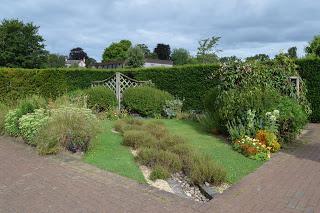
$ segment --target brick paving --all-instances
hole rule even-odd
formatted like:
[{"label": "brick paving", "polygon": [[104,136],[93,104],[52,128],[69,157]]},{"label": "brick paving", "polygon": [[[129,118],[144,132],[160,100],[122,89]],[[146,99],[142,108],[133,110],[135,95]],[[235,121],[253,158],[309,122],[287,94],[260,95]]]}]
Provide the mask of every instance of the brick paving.
[{"label": "brick paving", "polygon": [[98,169],[67,156],[49,157],[38,156],[33,149],[19,142],[15,142],[12,138],[0,137],[0,212],[115,212],[227,212],[235,212],[239,213],[244,212],[295,212],[316,213],[320,212],[320,125],[312,124],[308,126],[309,132],[303,136],[302,140],[310,142],[292,151],[282,152],[277,154],[255,172],[249,175],[221,195],[206,204],[202,204],[167,193],[145,185],[139,184],[126,178]]},{"label": "brick paving", "polygon": [[305,131],[307,131],[300,140],[308,143],[292,150],[275,154],[271,160],[267,162],[255,172],[247,176],[228,190],[204,206],[202,210],[210,212],[235,212],[239,213],[243,212],[247,213],[251,212],[268,213],[275,212],[284,213],[289,212],[320,213],[320,124],[310,124]]}]

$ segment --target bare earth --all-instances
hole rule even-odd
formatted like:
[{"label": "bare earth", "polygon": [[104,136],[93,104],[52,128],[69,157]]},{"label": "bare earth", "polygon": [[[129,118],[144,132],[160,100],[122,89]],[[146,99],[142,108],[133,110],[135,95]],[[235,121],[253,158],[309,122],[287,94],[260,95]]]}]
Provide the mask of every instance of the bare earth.
[{"label": "bare earth", "polygon": [[260,212],[299,212],[316,213],[320,212],[320,124],[312,124],[308,126],[309,131],[301,139],[310,142],[292,151],[282,152],[276,155],[255,172],[249,175],[213,200],[205,204],[200,204],[148,186],[140,184],[126,178],[95,168],[67,155],[62,155],[55,157],[41,157],[31,148],[8,137],[0,137],[0,212],[108,212],[228,212]]}]

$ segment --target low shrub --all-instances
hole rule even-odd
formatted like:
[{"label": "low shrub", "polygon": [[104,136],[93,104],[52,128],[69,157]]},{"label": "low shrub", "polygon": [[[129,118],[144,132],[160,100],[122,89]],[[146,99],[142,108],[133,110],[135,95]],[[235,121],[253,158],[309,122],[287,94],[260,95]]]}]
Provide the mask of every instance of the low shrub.
[{"label": "low shrub", "polygon": [[34,139],[36,136],[41,127],[47,123],[49,118],[48,114],[47,114],[46,110],[41,108],[42,109],[36,109],[35,112],[24,115],[19,119],[19,127],[20,133],[24,140],[30,144],[32,145],[36,145],[34,141]]},{"label": "low shrub", "polygon": [[163,109],[164,113],[165,116],[169,118],[173,118],[177,117],[182,113],[183,101],[182,101],[179,99],[176,99],[172,100],[167,100]]},{"label": "low shrub", "polygon": [[13,109],[15,110],[11,110],[6,114],[5,119],[5,125],[4,123],[5,132],[12,136],[19,136],[19,120],[22,115],[22,114],[20,109]]},{"label": "low shrub", "polygon": [[19,120],[22,116],[35,111],[35,109],[44,108],[46,107],[46,102],[44,98],[34,95],[30,97],[28,97],[20,101],[17,108],[13,110],[10,110],[5,117],[5,130],[9,135],[14,136],[19,136],[20,132],[19,125]]},{"label": "low shrub", "polygon": [[110,89],[106,87],[102,86],[96,86],[98,87],[93,87],[86,90],[85,89],[85,93],[87,96],[88,106],[91,110],[92,109],[97,112],[101,112],[109,110],[117,106],[117,100],[114,92]]},{"label": "low shrub", "polygon": [[291,98],[287,97],[283,97],[280,101],[276,107],[280,112],[279,121],[279,131],[278,135],[281,142],[284,143],[288,143],[293,142],[296,137],[308,122],[308,117],[303,108],[298,102]]},{"label": "low shrub", "polygon": [[51,116],[46,127],[47,128],[42,128],[39,132],[40,137],[37,137],[35,142],[37,145],[40,154],[50,154],[52,150],[56,151],[57,147],[62,147],[72,152],[83,152],[87,151],[90,145],[91,139],[96,135],[99,130],[99,125],[98,120],[91,110],[83,108],[79,108],[66,106],[51,110]]},{"label": "low shrub", "polygon": [[206,182],[207,182],[214,185],[219,185],[226,181],[226,171],[221,167],[214,162],[211,158],[206,155],[202,155],[198,154],[199,155],[194,155],[192,161],[189,175],[192,182],[196,184],[202,184]]},{"label": "low shrub", "polygon": [[156,165],[152,171],[149,178],[154,181],[158,179],[162,179],[164,180],[170,177],[170,172],[164,167],[157,165]]},{"label": "low shrub", "polygon": [[0,102],[0,135],[4,134],[5,132],[5,120],[6,116],[9,111],[9,107],[3,103]]},{"label": "low shrub", "polygon": [[145,148],[141,149],[136,158],[138,162],[142,164],[150,167],[153,168],[157,165],[160,165],[168,169],[168,171],[172,172],[176,172],[181,171],[182,167],[182,163],[178,155],[168,151],[160,150],[152,148]]},{"label": "low shrub", "polygon": [[173,100],[173,97],[167,92],[154,88],[146,86],[142,86],[140,87],[130,88],[124,91],[123,96],[123,103],[124,105],[129,111],[138,113],[144,116],[153,116],[157,115],[162,114],[163,110],[163,108],[168,100]]},{"label": "low shrub", "polygon": [[139,130],[128,130],[130,131],[125,131],[123,137],[123,145],[132,147],[133,149],[137,149],[141,147],[155,147],[156,145],[156,138],[155,138],[149,133],[145,131]]}]

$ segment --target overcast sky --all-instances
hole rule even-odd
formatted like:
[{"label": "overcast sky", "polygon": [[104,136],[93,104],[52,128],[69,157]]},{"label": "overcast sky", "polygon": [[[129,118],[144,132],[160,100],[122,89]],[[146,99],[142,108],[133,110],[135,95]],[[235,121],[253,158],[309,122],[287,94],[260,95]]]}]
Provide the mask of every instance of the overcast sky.
[{"label": "overcast sky", "polygon": [[40,27],[40,34],[45,38],[47,49],[51,52],[67,55],[72,47],[82,47],[90,56],[100,61],[103,50],[112,42],[127,38],[134,43],[146,43],[152,51],[157,43],[170,44],[172,49],[182,47],[187,49],[192,53],[196,52],[198,40],[212,36],[221,36],[219,48],[223,50],[219,55],[224,56],[235,55],[242,58],[259,53],[265,53],[272,56],[293,46],[297,46],[299,55],[304,53],[303,49],[316,34],[320,34],[320,0],[192,0],[78,0],[74,1],[66,0],[1,0],[0,13],[0,19],[18,18],[26,22],[33,22]]}]

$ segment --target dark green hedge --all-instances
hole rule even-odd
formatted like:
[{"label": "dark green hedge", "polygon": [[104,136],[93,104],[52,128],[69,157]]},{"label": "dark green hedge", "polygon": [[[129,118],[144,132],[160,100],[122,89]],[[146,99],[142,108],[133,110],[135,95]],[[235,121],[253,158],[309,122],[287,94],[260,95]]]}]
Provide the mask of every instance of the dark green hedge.
[{"label": "dark green hedge", "polygon": [[165,90],[175,96],[185,100],[184,105],[184,109],[203,109],[203,105],[202,98],[206,91],[216,85],[216,82],[211,80],[212,74],[218,70],[219,65],[195,65],[191,66],[180,66],[169,68],[153,68],[108,70],[92,69],[79,69],[75,68],[63,69],[18,69],[0,68],[0,100],[7,102],[13,101],[31,94],[38,94],[47,98],[54,98],[72,90],[86,88],[90,86],[92,81],[101,80],[105,79],[111,76],[117,71],[136,79],[141,80],[151,80],[160,89]]},{"label": "dark green hedge", "polygon": [[299,65],[299,69],[300,75],[304,80],[306,82],[307,90],[308,88],[307,97],[308,99],[311,104],[312,113],[311,118],[310,116],[312,122],[320,122],[320,59],[318,58],[304,58],[306,59],[301,59],[297,60],[297,64]]}]

